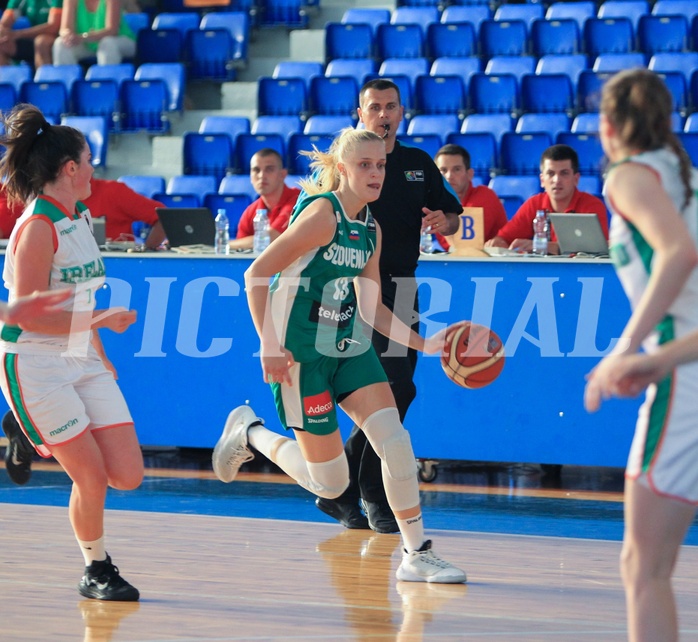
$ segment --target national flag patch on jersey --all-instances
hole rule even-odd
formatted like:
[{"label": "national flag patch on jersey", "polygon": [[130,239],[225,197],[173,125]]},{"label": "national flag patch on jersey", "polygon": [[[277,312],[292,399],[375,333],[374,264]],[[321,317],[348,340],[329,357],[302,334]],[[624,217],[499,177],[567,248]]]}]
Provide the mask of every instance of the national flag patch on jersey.
[{"label": "national flag patch on jersey", "polygon": [[416,181],[424,182],[424,174],[423,170],[409,170],[405,172],[405,177],[408,182],[418,182]]},{"label": "national flag patch on jersey", "polygon": [[352,240],[358,240],[360,236],[358,230],[351,229],[349,233],[349,239]]}]

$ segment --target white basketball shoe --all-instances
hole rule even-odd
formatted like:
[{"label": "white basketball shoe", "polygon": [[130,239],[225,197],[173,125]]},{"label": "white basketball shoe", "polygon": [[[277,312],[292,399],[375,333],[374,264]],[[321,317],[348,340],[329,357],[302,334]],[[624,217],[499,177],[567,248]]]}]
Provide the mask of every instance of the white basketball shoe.
[{"label": "white basketball shoe", "polygon": [[396,576],[398,580],[413,582],[444,583],[448,584],[463,583],[467,581],[465,572],[439,557],[432,549],[431,540],[426,540],[419,550],[408,552],[404,551],[402,561],[396,572]]},{"label": "white basketball shoe", "polygon": [[212,457],[213,471],[221,481],[228,483],[233,481],[244,463],[255,458],[248,446],[247,431],[253,425],[263,424],[263,420],[257,417],[251,408],[246,405],[234,409],[228,416],[223,432],[214,449]]}]

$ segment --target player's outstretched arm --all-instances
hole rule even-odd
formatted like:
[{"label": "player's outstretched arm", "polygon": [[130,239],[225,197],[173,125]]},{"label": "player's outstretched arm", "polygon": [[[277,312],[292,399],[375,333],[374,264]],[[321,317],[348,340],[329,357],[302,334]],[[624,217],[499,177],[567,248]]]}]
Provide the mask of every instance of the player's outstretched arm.
[{"label": "player's outstretched arm", "polygon": [[63,312],[61,304],[71,296],[71,289],[66,288],[64,289],[39,292],[37,291],[30,295],[18,298],[10,304],[0,303],[0,319],[5,323],[12,325],[18,325],[34,318],[54,315]]}]

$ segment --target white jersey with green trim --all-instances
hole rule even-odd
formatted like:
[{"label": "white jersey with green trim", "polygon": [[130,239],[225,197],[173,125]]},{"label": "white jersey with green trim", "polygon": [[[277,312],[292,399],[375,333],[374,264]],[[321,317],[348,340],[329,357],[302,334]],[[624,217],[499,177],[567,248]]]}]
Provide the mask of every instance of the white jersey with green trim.
[{"label": "white jersey with green trim", "polygon": [[[611,200],[607,198],[607,203],[613,214],[609,231],[610,256],[613,260],[619,279],[634,310],[646,288],[652,271],[653,251],[651,246],[635,226],[614,209]],[[642,153],[628,158],[622,162],[632,162],[646,165],[655,173],[683,219],[694,242],[698,247],[698,172],[692,171],[692,186],[693,194],[688,204],[684,207],[685,189],[680,177],[678,156],[670,149],[661,149]],[[670,307],[664,321],[658,325],[657,332],[653,333],[643,344],[646,350],[652,350],[657,344],[682,335],[698,326],[698,271],[694,271]],[[667,321],[671,322],[672,329],[667,327]]]},{"label": "white jersey with green trim", "polygon": [[[15,298],[15,251],[18,238],[27,222],[33,218],[42,218],[53,225],[55,250],[50,275],[49,290],[65,288],[73,289],[73,294],[63,305],[64,309],[73,311],[90,312],[95,309],[95,294],[105,281],[104,264],[91,227],[91,216],[86,206],[78,201],[75,212],[71,217],[52,199],[40,195],[29,204],[15,226],[8,242],[3,273],[4,284],[9,291],[9,301]],[[23,330],[17,326],[3,324],[0,328],[0,351],[7,353],[38,354],[64,352],[83,354],[91,332],[75,333],[71,335],[51,335]]]},{"label": "white jersey with green trim", "polygon": [[297,362],[308,362],[321,356],[344,357],[369,349],[370,343],[355,320],[358,315],[358,306],[353,279],[362,272],[376,248],[376,226],[367,206],[365,220],[349,218],[335,193],[324,193],[305,198],[293,215],[290,225],[309,204],[319,198],[326,198],[332,203],[337,225],[333,239],[326,245],[317,248],[300,257],[275,277],[270,289],[272,313],[282,345],[291,352]]}]

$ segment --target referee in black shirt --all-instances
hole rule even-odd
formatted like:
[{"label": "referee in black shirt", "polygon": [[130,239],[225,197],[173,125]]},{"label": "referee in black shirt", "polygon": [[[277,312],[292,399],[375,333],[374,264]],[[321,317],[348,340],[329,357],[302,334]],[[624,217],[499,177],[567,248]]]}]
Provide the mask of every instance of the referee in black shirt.
[{"label": "referee in black shirt", "polygon": [[[383,302],[404,322],[418,330],[419,318],[415,273],[420,251],[420,237],[423,226],[445,235],[455,234],[459,225],[458,215],[462,210],[459,200],[450,189],[430,156],[422,150],[400,144],[396,139],[397,130],[404,114],[397,85],[386,79],[379,78],[367,82],[360,91],[358,115],[366,129],[377,133],[385,140],[387,155],[386,176],[379,199],[369,205],[370,210],[382,228],[382,244],[380,267]],[[350,469],[350,485],[343,495],[334,500],[318,498],[315,503],[322,511],[336,519],[347,528],[370,528],[381,533],[398,532],[397,524],[387,502],[383,485],[380,459],[368,442],[363,432],[355,425],[345,445]],[[390,341],[380,333],[373,333],[372,340],[388,378],[402,422],[416,393],[413,377],[416,366],[417,352]],[[366,516],[361,512],[359,504],[363,506]]]}]

